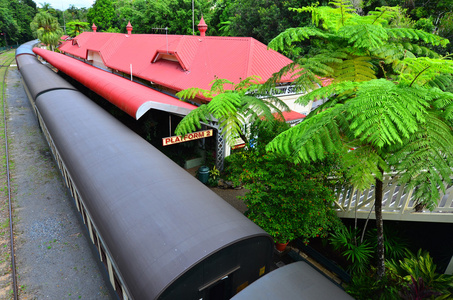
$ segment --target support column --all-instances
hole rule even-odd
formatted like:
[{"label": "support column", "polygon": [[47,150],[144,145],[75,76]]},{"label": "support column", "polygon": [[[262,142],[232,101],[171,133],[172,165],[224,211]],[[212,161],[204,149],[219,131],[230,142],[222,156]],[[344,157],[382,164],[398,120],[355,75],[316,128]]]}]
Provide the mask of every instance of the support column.
[{"label": "support column", "polygon": [[221,128],[217,128],[216,145],[216,167],[219,171],[223,171],[224,165],[225,151],[225,147],[226,145],[223,133]]}]

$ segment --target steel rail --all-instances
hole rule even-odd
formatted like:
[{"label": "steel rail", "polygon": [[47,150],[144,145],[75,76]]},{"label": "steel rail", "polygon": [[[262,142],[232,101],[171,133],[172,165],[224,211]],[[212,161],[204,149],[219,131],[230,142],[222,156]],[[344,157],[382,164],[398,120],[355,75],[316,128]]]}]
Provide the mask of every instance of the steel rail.
[{"label": "steel rail", "polygon": [[10,239],[11,249],[11,263],[13,282],[14,296],[14,300],[18,300],[18,294],[16,272],[15,255],[14,244],[13,221],[11,193],[10,165],[9,162],[9,152],[7,132],[7,122],[5,106],[6,99],[5,95],[6,77],[10,63],[14,60],[14,57],[9,63],[1,65],[6,67],[3,78],[2,89],[2,97],[3,113],[5,144],[6,169],[7,181],[8,198],[9,220]]}]

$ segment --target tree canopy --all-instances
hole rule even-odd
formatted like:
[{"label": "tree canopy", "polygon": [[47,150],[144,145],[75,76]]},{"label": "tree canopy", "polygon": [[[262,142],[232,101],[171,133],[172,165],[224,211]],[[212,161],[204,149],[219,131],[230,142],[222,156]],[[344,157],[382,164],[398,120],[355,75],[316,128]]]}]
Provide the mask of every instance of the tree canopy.
[{"label": "tree canopy", "polygon": [[106,31],[112,28],[114,24],[115,16],[115,10],[114,3],[110,0],[96,0],[92,7],[88,9],[87,18],[89,24],[95,23],[99,31]]},{"label": "tree canopy", "polygon": [[0,45],[4,46],[14,44],[19,44],[28,41],[32,39],[32,32],[30,28],[30,23],[37,12],[36,4],[30,0],[0,0],[0,32],[4,35],[0,37]]},{"label": "tree canopy", "polygon": [[44,44],[51,46],[52,49],[57,46],[63,33],[63,31],[60,26],[57,19],[46,12],[41,11],[36,15],[30,25],[30,29],[31,28],[35,37],[39,39]]}]

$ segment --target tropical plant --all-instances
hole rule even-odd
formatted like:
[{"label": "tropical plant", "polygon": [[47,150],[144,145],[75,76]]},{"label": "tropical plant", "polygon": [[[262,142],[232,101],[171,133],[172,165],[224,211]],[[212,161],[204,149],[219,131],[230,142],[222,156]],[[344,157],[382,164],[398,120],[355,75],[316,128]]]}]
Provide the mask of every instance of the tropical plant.
[{"label": "tropical plant", "polygon": [[218,167],[214,166],[213,167],[209,172],[208,185],[211,186],[217,186],[220,178],[220,171],[216,168]]},{"label": "tropical plant", "polygon": [[242,198],[248,207],[246,216],[274,237],[275,241],[285,243],[296,238],[301,237],[307,244],[310,238],[321,236],[326,236],[327,232],[333,231],[342,226],[332,206],[334,200],[332,187],[338,184],[337,180],[333,181],[326,174],[338,173],[337,179],[341,177],[341,167],[338,163],[338,157],[332,155],[321,162],[306,164],[295,164],[283,155],[265,152],[265,144],[280,132],[285,130],[289,127],[284,121],[268,122],[264,120],[259,120],[260,124],[251,124],[251,139],[245,149],[234,153],[225,159],[226,169],[225,176],[237,186],[242,185],[250,191]]},{"label": "tropical plant", "polygon": [[329,237],[329,241],[335,250],[341,251],[342,255],[347,258],[348,262],[350,263],[348,267],[348,271],[358,274],[363,273],[369,268],[370,261],[373,256],[374,251],[371,243],[366,240],[361,241],[360,236],[360,231],[356,228],[350,228],[344,227],[337,231],[332,233]]},{"label": "tropical plant", "polygon": [[372,299],[387,300],[391,300],[400,299],[400,293],[404,283],[401,277],[395,274],[392,269],[388,269],[386,273],[382,278],[377,280],[375,275],[376,273],[376,267],[370,266],[369,270],[356,276],[352,276],[351,281],[345,288],[345,291],[355,299],[360,300],[368,300]]},{"label": "tropical plant", "polygon": [[[384,241],[385,251],[387,259],[395,259],[393,260],[401,259],[406,256],[409,248],[408,240],[404,236],[404,234],[400,232],[396,226],[384,226]],[[376,228],[373,228],[366,231],[366,239],[373,245],[373,250],[376,254],[377,250],[376,244],[374,241],[377,235]]]},{"label": "tropical plant", "polygon": [[422,289],[426,291],[437,292],[438,294],[436,299],[450,299],[453,295],[453,275],[442,274],[436,273],[436,266],[428,252],[421,249],[419,249],[416,254],[409,252],[407,257],[397,262],[393,260],[388,262],[389,268],[393,269],[395,273],[396,273],[404,279],[407,285],[406,293],[415,292]]},{"label": "tropical plant", "polygon": [[375,185],[375,210],[377,229],[378,260],[377,275],[381,279],[385,272],[382,208],[383,173],[387,171],[395,171],[400,175],[398,184],[417,188],[415,196],[418,202],[432,209],[439,198],[438,187],[445,188],[443,183],[452,173],[450,162],[453,157],[453,135],[450,128],[452,124],[453,94],[443,91],[450,84],[449,76],[453,71],[453,62],[447,57],[440,57],[425,44],[445,46],[449,41],[421,30],[406,28],[394,28],[389,24],[401,10],[388,7],[379,8],[365,16],[358,16],[345,0],[331,3],[336,7],[321,7],[313,6],[295,9],[300,12],[308,12],[312,14],[313,26],[289,29],[278,36],[268,45],[276,50],[282,50],[291,45],[309,41],[313,46],[310,57],[298,60],[281,70],[272,81],[276,82],[284,74],[290,72],[299,77],[294,82],[308,90],[313,86],[314,75],[332,77],[331,85],[314,90],[295,101],[303,105],[312,100],[328,99],[300,124],[282,133],[268,145],[267,150],[290,155],[296,163],[321,160],[329,153],[340,153],[348,170],[350,182],[360,190]]},{"label": "tropical plant", "polygon": [[216,121],[227,142],[233,144],[234,140],[240,137],[247,143],[248,142],[246,125],[254,122],[263,118],[271,122],[277,120],[274,114],[278,114],[282,120],[281,110],[289,110],[288,106],[281,100],[275,97],[266,95],[266,98],[255,97],[259,91],[258,80],[259,78],[254,75],[243,80],[236,84],[226,79],[217,79],[211,82],[211,89],[207,90],[196,88],[192,88],[184,90],[175,94],[182,99],[193,99],[197,97],[202,97],[206,99],[211,99],[209,103],[201,105],[189,113],[178,125],[174,133],[183,136],[201,127],[201,121],[207,124]]},{"label": "tropical plant", "polygon": [[52,50],[57,46],[63,33],[63,31],[60,26],[56,18],[50,15],[49,13],[41,11],[36,15],[30,25],[34,35],[36,37],[43,43],[51,47]]},{"label": "tropical plant", "polygon": [[243,166],[244,170],[240,177],[248,192],[243,198],[248,208],[246,216],[272,236],[276,242],[285,243],[299,237],[308,243],[309,239],[320,236],[325,236],[330,231],[336,228],[340,222],[333,208],[334,195],[331,189],[323,184],[324,178],[316,177],[309,169],[302,165],[296,165],[292,163],[284,156],[273,154],[260,155],[256,152],[248,152],[247,160]]},{"label": "tropical plant", "polygon": [[451,299],[453,292],[453,275],[442,274],[436,273],[436,266],[428,252],[420,249],[414,254],[408,251],[406,258],[397,262],[393,260],[388,262],[388,266],[406,282],[406,285],[403,290],[402,294],[407,298],[404,299],[425,299],[423,298],[413,298],[414,295],[426,294],[427,298],[431,296],[436,296],[436,299]]}]

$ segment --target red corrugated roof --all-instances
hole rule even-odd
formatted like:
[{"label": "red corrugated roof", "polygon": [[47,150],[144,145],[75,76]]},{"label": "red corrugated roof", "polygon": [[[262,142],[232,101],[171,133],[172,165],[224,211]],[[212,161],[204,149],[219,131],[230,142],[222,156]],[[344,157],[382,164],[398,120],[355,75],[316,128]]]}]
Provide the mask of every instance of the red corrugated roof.
[{"label": "red corrugated roof", "polygon": [[[77,37],[78,41],[75,45],[68,43],[60,47],[61,51],[86,59],[87,49],[99,51],[106,66],[129,74],[131,63],[133,72],[135,76],[151,81],[178,91],[192,87],[197,87],[205,89],[210,89],[210,82],[216,78],[223,78],[237,83],[242,79],[255,75],[260,76],[263,83],[273,74],[292,61],[253,38],[200,36],[190,36],[155,34],[135,34],[129,35],[113,33],[84,32]],[[152,61],[159,53],[166,54],[167,50],[177,61],[169,61],[165,59],[160,59],[153,63]],[[282,81],[291,81],[290,76],[286,76]]]},{"label": "red corrugated roof", "polygon": [[185,115],[195,108],[196,106],[179,100],[173,97],[157,91],[140,84],[130,81],[118,76],[91,66],[85,63],[67,56],[39,48],[34,48],[33,51],[55,67],[81,83],[85,86],[103,97],[133,117],[138,119],[150,109],[155,109]]},{"label": "red corrugated roof", "polygon": [[[283,111],[282,113],[284,118],[286,122],[296,120],[302,119],[306,117],[306,115],[299,113],[295,111],[292,110],[288,112],[287,111]],[[277,118],[279,118],[278,112],[273,115]]]}]

